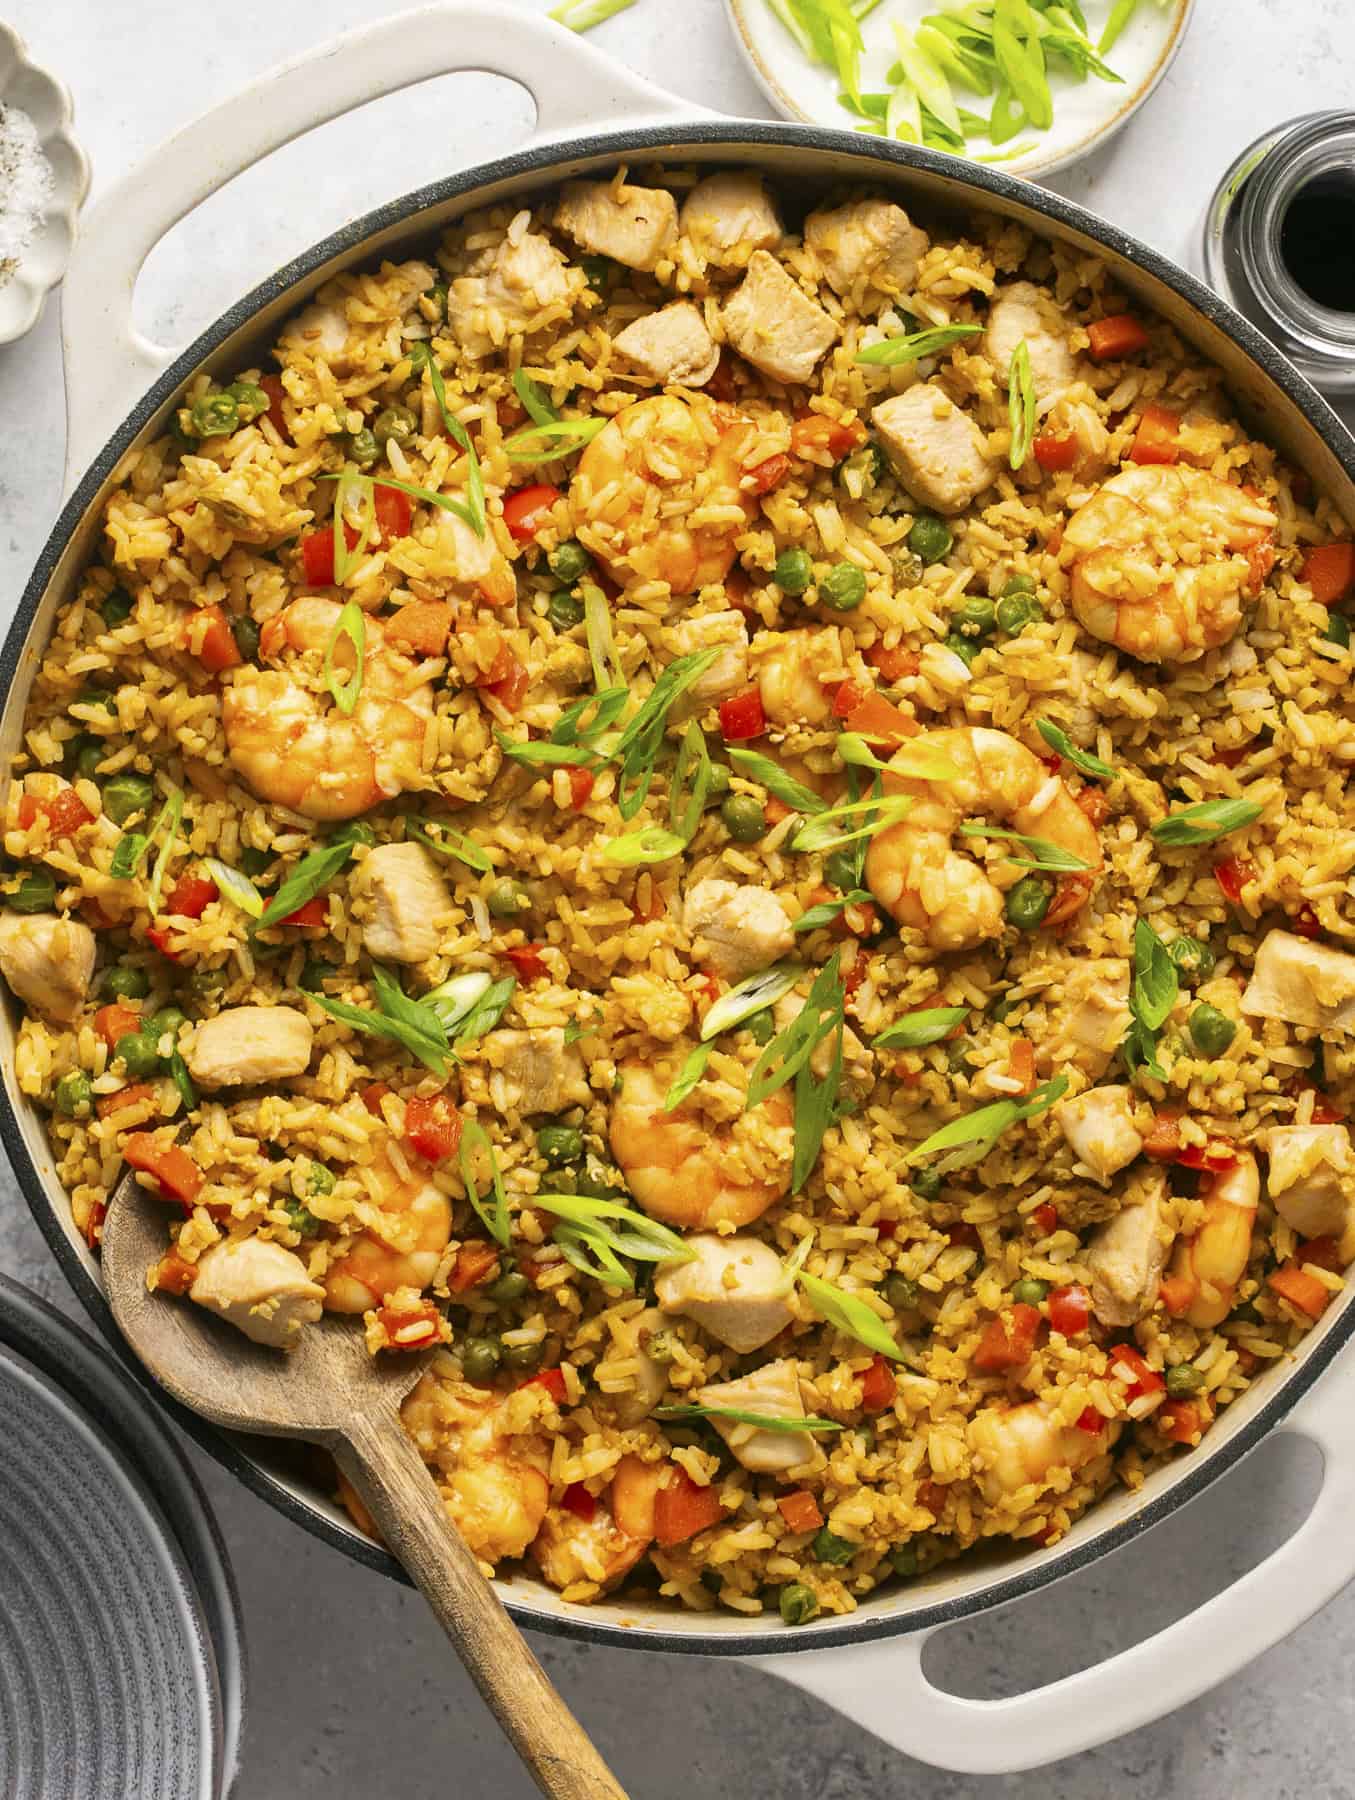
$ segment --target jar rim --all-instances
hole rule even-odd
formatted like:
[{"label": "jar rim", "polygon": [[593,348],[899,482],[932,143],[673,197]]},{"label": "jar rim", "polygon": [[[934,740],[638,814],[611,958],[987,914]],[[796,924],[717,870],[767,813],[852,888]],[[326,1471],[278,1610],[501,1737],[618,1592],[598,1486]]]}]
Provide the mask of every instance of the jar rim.
[{"label": "jar rim", "polygon": [[1288,210],[1302,190],[1322,175],[1342,171],[1355,177],[1355,112],[1331,111],[1304,116],[1275,136],[1245,180],[1238,198],[1235,223],[1239,262],[1256,299],[1280,327],[1313,355],[1347,364],[1355,357],[1355,311],[1345,311],[1323,305],[1297,283],[1281,254],[1281,235]]}]

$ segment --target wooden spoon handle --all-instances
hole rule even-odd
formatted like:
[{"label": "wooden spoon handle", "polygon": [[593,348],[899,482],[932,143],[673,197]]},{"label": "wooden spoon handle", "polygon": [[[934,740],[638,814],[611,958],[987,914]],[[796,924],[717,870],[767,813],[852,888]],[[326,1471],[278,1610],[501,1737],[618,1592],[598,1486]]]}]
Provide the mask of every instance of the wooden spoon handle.
[{"label": "wooden spoon handle", "polygon": [[451,1522],[427,1468],[395,1415],[386,1418],[355,1419],[344,1440],[333,1447],[336,1460],[367,1506],[388,1545],[423,1593],[472,1679],[544,1795],[553,1800],[625,1800],[627,1796],[541,1667],[478,1567],[475,1556]]}]

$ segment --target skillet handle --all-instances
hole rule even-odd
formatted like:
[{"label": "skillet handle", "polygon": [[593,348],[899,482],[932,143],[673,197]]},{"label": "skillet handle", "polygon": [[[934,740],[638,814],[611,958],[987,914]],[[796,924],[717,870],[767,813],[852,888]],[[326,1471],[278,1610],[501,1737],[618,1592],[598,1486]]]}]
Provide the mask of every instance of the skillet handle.
[{"label": "skillet handle", "polygon": [[1172,1625],[1104,1662],[1027,1693],[994,1701],[956,1696],[931,1684],[921,1666],[930,1630],[882,1644],[759,1659],[754,1666],[807,1690],[900,1750],[939,1768],[978,1775],[1006,1774],[1035,1768],[1109,1742],[1164,1716],[1230,1678],[1317,1612],[1355,1576],[1355,1416],[1348,1383],[1336,1371],[1317,1384],[1279,1427],[1315,1442],[1323,1455],[1322,1487],[1311,1511],[1288,1540],[1235,1583]]},{"label": "skillet handle", "polygon": [[701,109],[649,83],[572,32],[540,16],[474,0],[440,0],[343,34],[264,74],[253,84],[180,130],[112,188],[84,220],[63,286],[62,320],[68,419],[65,490],[69,494],[113,429],[177,353],[148,341],[132,325],[132,294],[145,259],[167,231],[208,196],[273,150],[366,102],[446,73],[476,71],[503,75],[529,90],[536,104],[535,139],[565,138],[590,128],[700,116]]}]

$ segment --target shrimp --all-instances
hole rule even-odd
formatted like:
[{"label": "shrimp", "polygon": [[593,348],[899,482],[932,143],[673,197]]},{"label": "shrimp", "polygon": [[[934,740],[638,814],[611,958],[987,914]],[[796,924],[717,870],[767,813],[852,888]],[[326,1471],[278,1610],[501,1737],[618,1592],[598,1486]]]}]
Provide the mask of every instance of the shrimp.
[{"label": "shrimp", "polygon": [[1242,620],[1242,600],[1254,598],[1274,559],[1270,541],[1277,517],[1267,505],[1238,486],[1187,465],[1127,467],[1106,481],[1074,514],[1065,530],[1063,560],[1070,571],[1072,608],[1083,626],[1094,636],[1144,661],[1187,662],[1230,641]]},{"label": "shrimp", "polygon": [[986,1500],[993,1505],[1014,1498],[1024,1487],[1064,1487],[1055,1471],[1073,1472],[1110,1448],[1120,1431],[1118,1422],[1106,1421],[1103,1429],[1090,1433],[1077,1426],[1059,1426],[1044,1401],[1030,1401],[1011,1407],[995,1406],[981,1409],[968,1425],[968,1443],[976,1459],[978,1484]]},{"label": "shrimp", "polygon": [[[321,693],[286,670],[243,667],[223,694],[223,722],[231,761],[260,799],[292,809],[310,819],[332,821],[355,817],[418,784],[433,703],[432,685],[418,678],[416,662],[390,645],[380,619],[366,616],[362,690],[351,716],[346,716]],[[265,650],[287,647],[313,657],[317,677],[324,654],[334,642],[333,664],[341,680],[352,679],[355,652],[346,635],[334,641],[341,605],[316,595],[292,602],[264,632]]]},{"label": "shrimp", "polygon": [[664,1111],[664,1100],[677,1068],[631,1061],[620,1067],[621,1089],[611,1111],[610,1147],[636,1201],[653,1217],[680,1229],[710,1229],[727,1222],[736,1228],[753,1222],[787,1191],[791,1175],[794,1136],[791,1106],[783,1089],[726,1124],[697,1116],[692,1101],[672,1112]]},{"label": "shrimp", "polygon": [[836,634],[797,629],[772,638],[772,647],[760,654],[757,676],[759,692],[766,717],[773,722],[786,725],[816,726],[825,723],[831,715],[832,698],[820,680],[819,669],[837,664],[840,656]]},{"label": "shrimp", "polygon": [[624,1579],[652,1542],[654,1498],[666,1475],[666,1463],[646,1464],[638,1456],[628,1455],[620,1461],[607,1494],[600,1499],[574,1497],[577,1506],[551,1508],[528,1551],[549,1585],[561,1591],[586,1583],[604,1591]]},{"label": "shrimp", "polygon": [[866,885],[897,922],[923,931],[930,946],[940,951],[965,950],[1001,934],[1004,920],[1003,883],[1010,886],[1020,874],[1011,864],[994,873],[952,847],[951,840],[965,816],[986,818],[1025,835],[1047,839],[1079,858],[1093,872],[1103,863],[1096,831],[1059,777],[1050,773],[1032,751],[1007,734],[982,726],[929,731],[910,742],[910,753],[937,754],[958,771],[953,779],[912,780],[886,777],[887,788],[911,797],[914,805],[906,818],[872,837],[865,861]]},{"label": "shrimp", "polygon": [[750,438],[748,423],[728,409],[664,394],[637,402],[617,414],[583,451],[569,492],[577,537],[600,557],[616,581],[661,581],[677,596],[723,580],[735,559],[737,539],[755,512],[756,500],[739,489],[743,473],[740,457]]},{"label": "shrimp", "polygon": [[1178,1242],[1163,1293],[1170,1311],[1198,1329],[1208,1329],[1221,1324],[1233,1307],[1237,1285],[1245,1272],[1251,1254],[1252,1234],[1259,1201],[1259,1172],[1254,1156],[1244,1152],[1234,1167],[1215,1175],[1204,1197],[1204,1217],[1195,1234]]},{"label": "shrimp", "polygon": [[430,1371],[421,1378],[402,1407],[402,1422],[434,1473],[448,1516],[476,1555],[488,1563],[522,1556],[539,1533],[549,1505],[549,1439],[539,1427],[542,1410],[550,1404],[542,1388],[528,1386],[504,1394]]},{"label": "shrimp", "polygon": [[431,1182],[417,1175],[402,1180],[388,1163],[376,1173],[383,1191],[381,1226],[366,1228],[323,1276],[326,1311],[357,1315],[370,1309],[398,1287],[408,1287],[421,1291],[431,1287],[450,1239],[452,1216],[450,1200]]}]

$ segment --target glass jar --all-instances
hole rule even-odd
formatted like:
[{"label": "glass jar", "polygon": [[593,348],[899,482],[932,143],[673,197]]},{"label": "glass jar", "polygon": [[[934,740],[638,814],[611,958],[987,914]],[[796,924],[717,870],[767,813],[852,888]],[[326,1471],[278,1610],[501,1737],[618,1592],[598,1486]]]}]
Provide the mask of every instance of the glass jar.
[{"label": "glass jar", "polygon": [[[1326,283],[1302,285],[1295,275],[1295,239],[1286,237],[1286,220],[1297,200],[1313,204],[1320,196],[1329,195],[1334,217],[1350,221],[1347,243],[1355,242],[1355,112],[1329,111],[1306,115],[1268,130],[1235,160],[1211,200],[1204,226],[1203,256],[1205,279],[1275,343],[1314,385],[1330,394],[1355,394],[1355,291],[1348,282]],[[1346,305],[1324,303],[1335,291],[1350,292]],[[1312,293],[1313,285],[1323,285],[1323,300]]]}]

